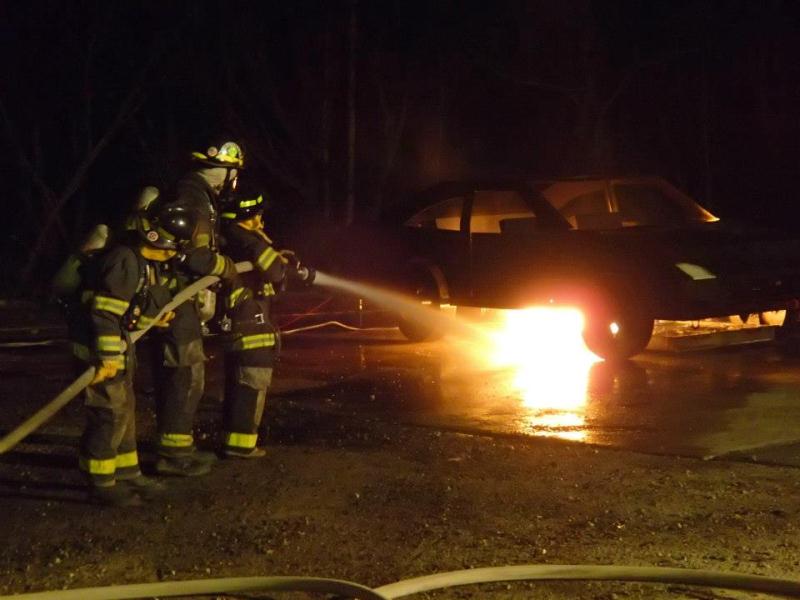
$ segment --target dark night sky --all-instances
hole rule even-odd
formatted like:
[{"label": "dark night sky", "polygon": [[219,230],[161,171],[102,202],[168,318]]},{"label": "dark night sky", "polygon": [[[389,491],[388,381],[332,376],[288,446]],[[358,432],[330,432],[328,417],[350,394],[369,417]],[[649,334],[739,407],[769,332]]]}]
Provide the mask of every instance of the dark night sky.
[{"label": "dark night sky", "polygon": [[[791,221],[796,214],[795,183],[800,153],[800,34],[797,3],[788,1],[500,1],[496,2],[360,1],[358,5],[356,193],[360,221],[390,212],[411,191],[439,180],[482,174],[569,175],[593,172],[652,173],[663,175],[725,217]],[[21,257],[26,256],[43,223],[65,190],[70,191],[40,263],[45,270],[96,220],[121,214],[144,182],[163,185],[184,170],[186,154],[216,131],[241,138],[249,155],[249,179],[273,193],[275,221],[291,223],[299,218],[341,220],[347,161],[347,57],[350,9],[348,0],[302,1],[286,2],[0,2],[0,42],[6,66],[0,97],[7,207],[23,222],[3,241],[3,289],[13,286]],[[110,130],[111,134],[92,160],[86,159]],[[331,191],[329,203],[323,198],[326,179]]]}]

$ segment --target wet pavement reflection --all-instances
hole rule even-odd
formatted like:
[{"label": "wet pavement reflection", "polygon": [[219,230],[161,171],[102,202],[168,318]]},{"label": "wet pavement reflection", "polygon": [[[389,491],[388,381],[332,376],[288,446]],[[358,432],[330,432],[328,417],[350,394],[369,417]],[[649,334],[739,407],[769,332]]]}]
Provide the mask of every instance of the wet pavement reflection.
[{"label": "wet pavement reflection", "polygon": [[521,360],[509,360],[480,345],[491,343],[450,339],[420,344],[407,343],[395,329],[370,332],[300,335],[286,341],[278,381],[287,387],[302,387],[302,381],[327,385],[326,400],[345,409],[377,414],[397,421],[450,429],[506,435],[543,436],[639,451],[709,458],[730,457],[800,465],[800,358],[784,356],[775,346],[765,345],[681,354],[647,352],[621,365],[611,365],[591,355],[563,354],[553,347],[549,353],[523,352]]}]

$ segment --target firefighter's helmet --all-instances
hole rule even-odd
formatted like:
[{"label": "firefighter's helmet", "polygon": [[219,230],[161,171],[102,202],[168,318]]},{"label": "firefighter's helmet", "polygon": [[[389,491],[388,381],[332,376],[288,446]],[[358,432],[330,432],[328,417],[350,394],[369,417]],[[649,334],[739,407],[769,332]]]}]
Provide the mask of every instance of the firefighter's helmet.
[{"label": "firefighter's helmet", "polygon": [[156,207],[152,214],[148,213],[139,218],[138,229],[140,235],[147,244],[160,249],[173,250],[178,249],[180,243],[190,241],[195,233],[197,222],[197,218],[195,212],[188,208],[180,206],[167,206],[162,208]]},{"label": "firefighter's helmet", "polygon": [[244,154],[240,145],[233,141],[225,141],[220,144],[210,144],[202,151],[198,151],[192,152],[192,160],[211,167],[220,167],[240,170],[244,168]]},{"label": "firefighter's helmet", "polygon": [[234,198],[225,205],[221,217],[228,220],[235,221],[243,221],[251,218],[263,212],[268,202],[268,197],[264,194],[237,194]]}]

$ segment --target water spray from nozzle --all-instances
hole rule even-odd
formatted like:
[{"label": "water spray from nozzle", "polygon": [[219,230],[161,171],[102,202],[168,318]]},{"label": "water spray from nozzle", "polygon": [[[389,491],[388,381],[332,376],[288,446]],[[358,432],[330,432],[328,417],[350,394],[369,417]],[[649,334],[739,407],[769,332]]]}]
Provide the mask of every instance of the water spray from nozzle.
[{"label": "water spray from nozzle", "polygon": [[315,285],[336,289],[367,299],[395,313],[402,314],[404,318],[458,337],[473,338],[477,336],[484,337],[486,333],[480,328],[460,320],[451,315],[422,304],[416,298],[367,284],[333,276],[317,271],[314,281]]}]

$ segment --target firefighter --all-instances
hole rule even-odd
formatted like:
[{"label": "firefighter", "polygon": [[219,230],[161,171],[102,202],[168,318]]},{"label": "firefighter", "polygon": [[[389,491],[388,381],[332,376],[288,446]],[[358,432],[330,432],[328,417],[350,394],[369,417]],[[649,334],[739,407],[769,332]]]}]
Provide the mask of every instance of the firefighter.
[{"label": "firefighter", "polygon": [[121,506],[135,505],[163,489],[163,485],[142,475],[137,455],[135,431],[135,399],[132,385],[135,363],[133,350],[128,341],[129,332],[151,323],[160,328],[166,327],[175,313],[169,313],[154,321],[159,312],[172,297],[170,282],[175,281],[176,269],[172,262],[182,242],[190,240],[195,228],[196,220],[192,212],[182,208],[172,207],[141,220],[139,228],[88,258],[82,269],[80,286],[77,291],[80,302],[72,312],[70,328],[75,356],[84,362],[96,365],[96,375],[85,391],[86,426],[80,441],[79,465],[90,483],[90,500],[101,504]]},{"label": "firefighter", "polygon": [[286,277],[293,277],[308,284],[313,283],[314,271],[299,265],[290,251],[277,251],[264,231],[263,218],[264,200],[263,195],[241,195],[227,204],[222,213],[222,233],[226,243],[225,252],[237,261],[250,261],[254,267],[253,271],[242,275],[241,285],[230,287],[227,302],[232,323],[225,355],[225,392],[223,412],[223,456],[230,458],[257,458],[265,455],[264,449],[257,446],[258,430],[265,406],[266,396],[271,382],[274,364],[279,351],[279,333],[271,319],[271,305],[274,295],[283,287]]},{"label": "firefighter", "polygon": [[[203,475],[209,471],[217,455],[197,450],[193,433],[194,416],[204,391],[204,355],[202,337],[202,327],[196,304],[189,301],[180,307],[169,327],[161,335],[160,348],[155,361],[163,384],[157,388],[157,446],[159,457],[155,468],[159,474],[181,476]],[[239,171],[244,167],[244,157],[240,146],[236,142],[227,141],[216,145],[209,145],[201,152],[192,152],[193,169],[179,181],[173,190],[161,195],[154,203],[159,206],[184,208],[192,211],[197,217],[197,229],[186,251],[186,257],[183,263],[185,277],[178,287],[184,287],[192,277],[215,275],[230,282],[237,282],[236,267],[230,258],[219,253],[216,240],[217,202],[234,188]]]}]

